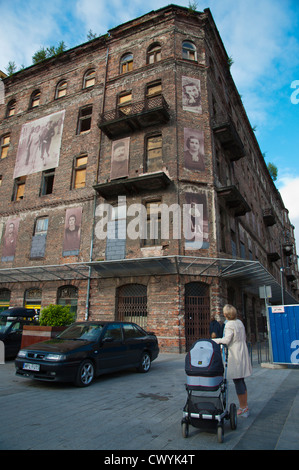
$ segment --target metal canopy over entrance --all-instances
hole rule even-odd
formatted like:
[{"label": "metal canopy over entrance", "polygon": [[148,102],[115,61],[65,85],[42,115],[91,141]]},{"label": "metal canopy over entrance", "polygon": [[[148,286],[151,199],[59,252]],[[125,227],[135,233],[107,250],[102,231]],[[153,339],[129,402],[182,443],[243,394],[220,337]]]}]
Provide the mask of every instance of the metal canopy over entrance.
[{"label": "metal canopy over entrance", "polygon": [[[265,285],[271,287],[272,293],[271,303],[281,302],[281,284],[257,261],[218,258],[179,256],[164,256],[160,257],[115,260],[111,261],[97,261],[65,264],[61,265],[48,265],[25,267],[16,267],[0,269],[0,283],[38,281],[38,282],[55,281],[87,280],[89,278],[106,278],[136,276],[161,275],[178,274],[183,275],[210,276],[238,282],[240,287],[258,296],[260,287]],[[298,302],[289,292],[283,289],[285,304],[298,304]]]}]

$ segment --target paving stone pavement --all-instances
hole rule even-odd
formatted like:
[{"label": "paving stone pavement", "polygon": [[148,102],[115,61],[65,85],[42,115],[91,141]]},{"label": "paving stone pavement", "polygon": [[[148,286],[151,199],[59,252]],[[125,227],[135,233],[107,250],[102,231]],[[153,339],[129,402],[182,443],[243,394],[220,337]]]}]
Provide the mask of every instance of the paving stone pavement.
[{"label": "paving stone pavement", "polygon": [[[171,354],[161,353],[153,364],[150,372],[146,374],[137,373],[133,370],[102,376],[95,380],[91,386],[83,389],[67,384],[38,382],[15,376],[14,360],[0,366],[0,450],[100,450],[110,456],[115,452],[134,451],[142,451],[150,453],[154,451],[172,452],[195,455],[202,450],[299,450],[299,368],[284,368],[274,369],[263,367],[253,359],[253,375],[246,379],[249,401],[250,415],[247,419],[238,417],[237,430],[231,430],[229,421],[225,422],[224,443],[218,443],[215,430],[205,431],[189,426],[189,438],[183,438],[181,430],[181,420],[187,396],[185,386],[184,354]],[[233,384],[229,383],[229,402],[238,403]]]}]

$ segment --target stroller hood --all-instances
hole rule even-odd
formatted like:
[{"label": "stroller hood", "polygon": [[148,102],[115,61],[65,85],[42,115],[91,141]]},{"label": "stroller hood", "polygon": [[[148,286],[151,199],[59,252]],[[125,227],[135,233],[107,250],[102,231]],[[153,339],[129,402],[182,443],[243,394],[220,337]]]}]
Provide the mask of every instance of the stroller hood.
[{"label": "stroller hood", "polygon": [[185,361],[185,371],[187,375],[192,376],[196,376],[213,377],[223,375],[224,370],[221,352],[220,345],[211,340],[207,339],[200,339],[193,344],[189,352],[186,356]]}]

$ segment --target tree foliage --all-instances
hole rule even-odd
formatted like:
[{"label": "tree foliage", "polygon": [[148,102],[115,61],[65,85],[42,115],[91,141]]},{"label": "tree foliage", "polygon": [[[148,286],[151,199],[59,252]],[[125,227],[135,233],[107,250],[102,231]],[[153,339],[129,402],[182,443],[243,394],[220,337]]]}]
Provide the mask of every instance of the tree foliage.
[{"label": "tree foliage", "polygon": [[42,310],[41,315],[39,319],[39,324],[42,326],[67,326],[75,321],[74,314],[70,312],[70,306],[66,306],[56,305],[51,304]]},{"label": "tree foliage", "polygon": [[43,47],[35,53],[32,57],[33,64],[36,64],[42,61],[52,57],[56,57],[62,53],[66,50],[66,47],[64,41],[61,41],[58,45],[57,47],[53,46],[48,47],[50,48],[45,48]]},{"label": "tree foliage", "polygon": [[275,181],[277,180],[278,170],[276,166],[277,165],[273,165],[275,164],[269,162],[267,166],[268,170],[273,181]]}]

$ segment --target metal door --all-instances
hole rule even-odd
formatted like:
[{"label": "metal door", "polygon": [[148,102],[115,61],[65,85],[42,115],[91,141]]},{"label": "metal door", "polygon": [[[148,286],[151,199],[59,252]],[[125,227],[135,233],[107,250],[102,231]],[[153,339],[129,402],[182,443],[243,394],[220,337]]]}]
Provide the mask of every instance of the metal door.
[{"label": "metal door", "polygon": [[118,290],[117,311],[117,317],[118,321],[123,321],[132,322],[137,324],[143,328],[146,328],[147,324],[147,288],[145,285],[135,284],[131,284],[120,287]]},{"label": "metal door", "polygon": [[201,338],[209,338],[210,309],[209,290],[209,286],[203,283],[197,282],[193,282],[185,285],[185,326],[186,348],[188,352],[193,342]]}]

